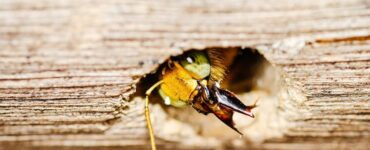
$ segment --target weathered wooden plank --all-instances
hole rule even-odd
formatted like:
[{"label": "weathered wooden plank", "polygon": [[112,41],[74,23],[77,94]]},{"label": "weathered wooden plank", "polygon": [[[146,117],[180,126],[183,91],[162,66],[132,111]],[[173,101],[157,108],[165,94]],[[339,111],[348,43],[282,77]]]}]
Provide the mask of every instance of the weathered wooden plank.
[{"label": "weathered wooden plank", "polygon": [[208,132],[202,130],[204,122],[213,122],[212,118],[198,115],[194,111],[188,110],[179,111],[196,117],[192,123],[186,124],[186,118],[174,119],[156,104],[152,104],[155,129],[158,137],[162,139],[158,144],[193,149],[223,148],[290,149],[365,149],[370,140],[370,48],[370,17],[369,2],[365,0],[339,0],[295,1],[291,0],[269,1],[188,1],[184,0],[176,1],[124,1],[114,0],[96,1],[90,0],[78,1],[68,0],[64,1],[42,0],[33,1],[17,0],[1,0],[0,5],[0,135],[1,147],[7,149],[19,146],[48,146],[46,148],[68,146],[78,149],[88,146],[99,148],[113,148],[119,146],[130,148],[144,148],[148,140],[144,120],[142,99],[138,98],[132,99],[140,78],[152,71],[169,56],[179,54],[184,50],[194,48],[239,46],[257,48],[277,70],[282,84],[274,94],[261,90],[251,92],[248,97],[262,97],[260,106],[256,111],[257,119],[253,121],[239,117],[242,131],[246,134],[244,138],[237,138],[221,124],[209,127]]}]

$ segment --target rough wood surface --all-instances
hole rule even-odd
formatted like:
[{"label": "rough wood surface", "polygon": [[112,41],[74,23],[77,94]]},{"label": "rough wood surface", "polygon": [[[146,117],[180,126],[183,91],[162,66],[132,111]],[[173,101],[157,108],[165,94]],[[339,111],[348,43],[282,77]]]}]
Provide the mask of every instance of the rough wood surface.
[{"label": "rough wood surface", "polygon": [[[94,1],[85,0],[81,1],[67,0],[62,1],[46,0],[29,1],[23,0],[0,0],[0,140],[3,148],[15,146],[93,146],[101,148],[107,146],[133,146],[138,148],[148,142],[143,113],[143,101],[128,101],[129,97],[136,89],[135,85],[141,77],[154,69],[169,56],[181,53],[183,49],[213,46],[246,46],[256,48],[262,52],[270,63],[281,70],[287,86],[285,97],[292,98],[281,101],[276,107],[279,112],[278,117],[284,121],[278,124],[279,136],[267,138],[258,143],[250,143],[246,145],[254,148],[279,149],[293,149],[302,148],[311,149],[322,148],[365,149],[370,140],[370,3],[365,0],[324,0],[302,1],[285,0],[275,1],[189,1],[185,0],[175,1],[162,0],[158,1],[126,1],[114,0]],[[198,145],[202,148],[214,148],[207,145]]]}]

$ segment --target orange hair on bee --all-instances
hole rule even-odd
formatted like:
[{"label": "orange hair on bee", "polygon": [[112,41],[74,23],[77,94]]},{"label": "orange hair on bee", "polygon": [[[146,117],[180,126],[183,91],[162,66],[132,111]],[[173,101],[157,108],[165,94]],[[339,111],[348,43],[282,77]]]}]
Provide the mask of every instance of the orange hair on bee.
[{"label": "orange hair on bee", "polygon": [[212,48],[207,51],[211,66],[210,79],[210,81],[218,82],[223,80],[225,77],[227,73],[227,68],[232,64],[233,60],[237,53],[238,48],[231,48],[227,50],[221,50],[216,48]]}]

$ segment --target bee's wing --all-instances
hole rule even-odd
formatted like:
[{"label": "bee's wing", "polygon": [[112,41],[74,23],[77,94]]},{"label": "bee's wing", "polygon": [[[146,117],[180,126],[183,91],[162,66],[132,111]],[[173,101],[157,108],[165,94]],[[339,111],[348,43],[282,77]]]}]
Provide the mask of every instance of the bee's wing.
[{"label": "bee's wing", "polygon": [[209,84],[214,84],[211,82],[215,81],[217,82],[223,80],[225,77],[228,66],[233,62],[233,60],[237,53],[237,49],[236,48],[232,48],[228,50],[221,50],[216,48],[212,48],[207,51],[211,67],[210,76],[210,80]]}]

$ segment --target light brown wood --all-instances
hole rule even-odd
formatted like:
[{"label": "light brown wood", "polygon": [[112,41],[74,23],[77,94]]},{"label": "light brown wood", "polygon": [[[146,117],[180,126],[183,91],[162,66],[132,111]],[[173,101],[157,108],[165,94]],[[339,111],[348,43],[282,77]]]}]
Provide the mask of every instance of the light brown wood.
[{"label": "light brown wood", "polygon": [[[257,110],[257,118],[251,125],[245,124],[245,138],[218,139],[212,135],[206,137],[197,134],[185,123],[175,119],[166,120],[167,113],[157,104],[152,104],[155,129],[158,135],[160,146],[190,148],[237,148],[245,147],[263,149],[366,149],[370,139],[370,17],[369,1],[364,0],[329,0],[295,1],[288,0],[272,1],[165,1],[126,1],[114,0],[94,1],[2,0],[0,6],[0,148],[8,149],[12,147],[19,148],[24,146],[50,148],[66,146],[78,149],[86,146],[98,148],[146,148],[149,141],[144,116],[144,101],[139,97],[132,96],[136,89],[136,85],[143,76],[151,72],[170,56],[179,54],[184,50],[217,46],[225,47],[234,46],[257,48],[273,66],[279,80],[279,89],[272,101],[262,100],[261,105]],[[185,133],[177,131],[173,124],[181,124]],[[173,129],[165,129],[161,127],[174,127]]]}]

